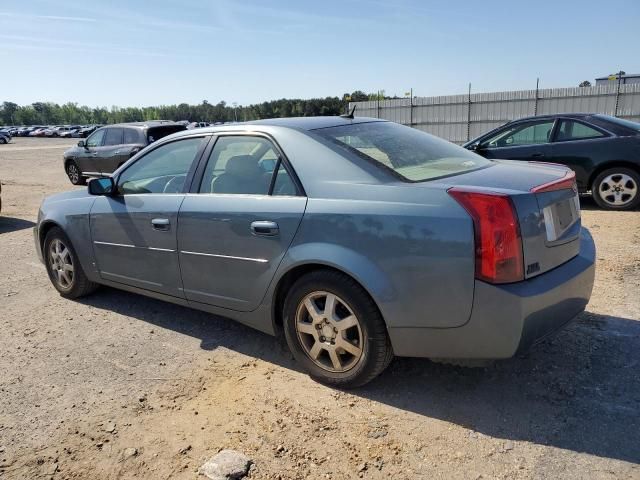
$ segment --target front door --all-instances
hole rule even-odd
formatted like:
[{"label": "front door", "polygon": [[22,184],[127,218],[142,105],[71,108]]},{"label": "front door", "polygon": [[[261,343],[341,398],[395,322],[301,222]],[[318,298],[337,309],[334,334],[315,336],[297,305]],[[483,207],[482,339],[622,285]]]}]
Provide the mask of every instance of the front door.
[{"label": "front door", "polygon": [[276,146],[266,137],[246,135],[220,136],[210,154],[199,185],[183,201],[179,215],[178,243],[180,254],[180,264],[185,295],[188,300],[240,311],[251,311],[258,307],[264,296],[279,264],[291,243],[301,221],[306,205],[306,199],[296,185],[288,168],[280,157]]},{"label": "front door", "polygon": [[549,161],[551,154],[550,143],[554,122],[553,118],[538,121],[524,122],[509,126],[482,142],[477,152],[487,158],[535,161]]},{"label": "front door", "polygon": [[97,130],[86,139],[84,143],[84,148],[79,148],[75,160],[78,166],[83,173],[95,174],[99,173],[99,168],[97,164],[97,160],[98,154],[103,142],[106,131],[106,129],[102,128]]},{"label": "front door", "polygon": [[98,197],[93,205],[90,216],[90,225],[94,251],[101,277],[108,280],[177,297],[183,297],[178,261],[177,240],[177,219],[179,208],[185,197],[186,180],[205,141],[204,137],[191,137],[160,145],[139,159],[120,174],[116,180],[118,192],[112,196]]}]

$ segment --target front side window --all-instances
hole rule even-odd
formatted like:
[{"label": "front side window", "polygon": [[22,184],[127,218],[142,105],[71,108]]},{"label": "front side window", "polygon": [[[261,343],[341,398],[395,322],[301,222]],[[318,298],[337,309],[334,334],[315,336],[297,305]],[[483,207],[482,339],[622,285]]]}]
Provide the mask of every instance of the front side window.
[{"label": "front side window", "polygon": [[397,175],[406,180],[413,181],[421,181],[470,171],[489,165],[490,161],[457,145],[415,129],[390,122],[366,122],[314,130],[315,133],[328,140],[339,147],[393,171]]},{"label": "front side window", "polygon": [[553,119],[548,121],[525,123],[508,127],[483,142],[483,146],[490,147],[502,147],[519,146],[541,144],[549,142],[551,131],[554,124]]},{"label": "front side window", "polygon": [[125,170],[118,178],[118,194],[163,193],[178,193],[182,192],[187,175],[203,140],[201,137],[175,141],[161,146],[153,150],[141,158]]},{"label": "front side window", "polygon": [[605,135],[597,130],[582,123],[570,120],[562,120],[557,135],[556,141],[563,141],[587,139],[602,137]]},{"label": "front side window", "polygon": [[265,138],[249,136],[223,136],[218,139],[209,157],[198,193],[244,194],[267,195],[269,191],[272,175],[277,162],[278,156],[271,142]]},{"label": "front side window", "polygon": [[88,147],[97,147],[102,145],[102,141],[105,134],[106,129],[101,129],[96,131],[91,135],[87,138],[86,145]]},{"label": "front side window", "polygon": [[108,128],[105,135],[104,145],[107,146],[119,145],[122,144],[123,128]]}]

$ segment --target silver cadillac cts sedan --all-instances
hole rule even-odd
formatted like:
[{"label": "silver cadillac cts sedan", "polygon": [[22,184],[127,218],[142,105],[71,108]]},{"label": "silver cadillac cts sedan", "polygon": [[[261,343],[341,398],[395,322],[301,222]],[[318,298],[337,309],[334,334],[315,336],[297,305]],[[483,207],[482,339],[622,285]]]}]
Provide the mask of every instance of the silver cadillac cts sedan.
[{"label": "silver cadillac cts sedan", "polygon": [[595,249],[590,233],[582,227],[574,172],[560,165],[489,160],[431,135],[387,121],[345,116],[276,119],[186,131],[166,137],[142,150],[110,176],[91,180],[88,188],[50,196],[43,201],[34,231],[36,248],[56,289],[66,298],[78,298],[106,285],[225,316],[273,335],[284,335],[295,358],[314,379],[338,387],[353,387],[365,384],[383,371],[394,355],[454,359],[496,359],[510,357],[562,327],[586,307],[593,286]]}]

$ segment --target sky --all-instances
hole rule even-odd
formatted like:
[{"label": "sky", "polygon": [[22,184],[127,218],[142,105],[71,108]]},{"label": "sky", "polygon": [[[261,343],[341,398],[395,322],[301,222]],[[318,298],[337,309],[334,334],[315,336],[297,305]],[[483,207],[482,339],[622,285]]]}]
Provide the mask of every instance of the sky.
[{"label": "sky", "polygon": [[532,89],[540,76],[540,88],[573,86],[622,69],[628,73],[640,73],[640,0],[619,0],[614,3],[600,0],[467,1],[391,0],[149,0],[145,1],[127,0],[0,0],[0,100],[26,104],[37,101],[72,102],[92,106],[141,106],[208,101],[247,104],[282,98],[335,97],[354,90],[402,95],[413,87],[414,95],[427,96],[465,93],[470,82],[474,92]]}]

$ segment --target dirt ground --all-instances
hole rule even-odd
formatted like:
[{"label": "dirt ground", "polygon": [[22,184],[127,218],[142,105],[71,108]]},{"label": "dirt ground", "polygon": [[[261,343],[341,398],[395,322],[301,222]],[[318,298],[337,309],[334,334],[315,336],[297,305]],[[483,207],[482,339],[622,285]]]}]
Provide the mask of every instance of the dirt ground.
[{"label": "dirt ground", "polygon": [[603,212],[583,198],[583,221],[594,235],[598,249],[596,285],[587,311],[565,330],[521,358],[498,362],[486,368],[468,369],[417,359],[396,359],[381,377],[362,389],[346,393],[321,386],[302,373],[279,341],[226,319],[107,288],[81,301],[64,300],[55,292],[34,252],[31,230],[42,196],[72,188],[62,169],[62,152],[73,140],[15,139],[11,145],[0,145],[0,177],[2,184],[0,227],[0,479],[195,479],[200,465],[221,448],[236,448],[254,460],[251,479],[351,478],[506,479],[640,479],[640,212]]}]

